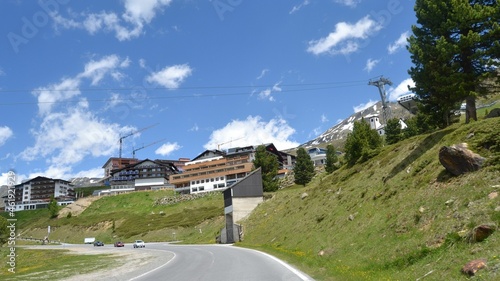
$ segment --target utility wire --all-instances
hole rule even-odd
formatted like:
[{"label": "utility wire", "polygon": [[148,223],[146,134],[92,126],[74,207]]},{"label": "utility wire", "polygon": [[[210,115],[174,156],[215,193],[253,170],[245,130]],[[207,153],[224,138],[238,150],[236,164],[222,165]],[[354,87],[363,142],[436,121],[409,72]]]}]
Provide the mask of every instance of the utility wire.
[{"label": "utility wire", "polygon": [[[362,80],[363,81],[350,81],[340,82],[320,83],[298,84],[281,84],[250,86],[211,86],[189,87],[185,87],[173,89],[174,90],[201,90],[224,89],[228,89],[251,88],[257,90],[252,92],[239,92],[220,94],[201,94],[158,96],[150,96],[130,98],[106,99],[88,99],[85,101],[93,102],[132,101],[152,99],[171,99],[194,98],[219,97],[226,97],[258,94],[258,90],[262,90],[266,88],[280,87],[281,90],[272,92],[275,94],[280,94],[292,92],[298,92],[324,90],[330,89],[350,87],[366,85],[366,81]],[[79,92],[118,91],[151,91],[164,90],[171,91],[171,89],[164,87],[136,87],[132,88],[99,88],[77,89],[67,89],[63,90],[51,89],[37,89],[32,91],[57,92]],[[0,102],[0,106],[5,105],[17,105],[40,104],[74,103],[81,102],[81,98],[77,100],[51,101],[43,102],[39,101],[27,102],[12,102],[8,103],[4,102]],[[13,89],[0,89],[0,93],[28,93],[29,90]],[[308,88],[281,89],[286,87],[306,87]]]}]

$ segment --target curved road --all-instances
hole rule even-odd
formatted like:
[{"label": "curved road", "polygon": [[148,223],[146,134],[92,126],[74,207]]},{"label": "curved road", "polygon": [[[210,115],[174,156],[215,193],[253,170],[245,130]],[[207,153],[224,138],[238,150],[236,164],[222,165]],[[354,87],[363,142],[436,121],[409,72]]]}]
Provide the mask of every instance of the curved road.
[{"label": "curved road", "polygon": [[145,272],[140,273],[135,277],[130,276],[130,281],[159,280],[173,280],[178,281],[187,280],[220,281],[229,280],[234,281],[238,280],[273,281],[281,280],[285,281],[298,281],[313,280],[313,279],[282,261],[272,256],[258,251],[226,245],[173,245],[162,243],[147,243],[146,248],[134,249],[138,251],[163,251],[167,254],[173,255],[173,258]]}]

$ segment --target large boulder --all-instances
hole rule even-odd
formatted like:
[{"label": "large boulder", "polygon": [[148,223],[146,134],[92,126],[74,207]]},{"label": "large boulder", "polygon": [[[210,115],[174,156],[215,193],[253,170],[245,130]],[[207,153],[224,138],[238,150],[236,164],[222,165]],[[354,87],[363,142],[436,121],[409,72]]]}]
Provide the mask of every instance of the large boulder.
[{"label": "large boulder", "polygon": [[442,165],[451,173],[456,176],[461,175],[465,173],[479,170],[483,164],[485,160],[485,158],[473,152],[467,148],[467,144],[466,143],[450,146],[444,146],[440,149],[439,154],[439,160]]},{"label": "large boulder", "polygon": [[495,108],[491,110],[486,117],[487,118],[491,118],[500,117],[500,108]]}]

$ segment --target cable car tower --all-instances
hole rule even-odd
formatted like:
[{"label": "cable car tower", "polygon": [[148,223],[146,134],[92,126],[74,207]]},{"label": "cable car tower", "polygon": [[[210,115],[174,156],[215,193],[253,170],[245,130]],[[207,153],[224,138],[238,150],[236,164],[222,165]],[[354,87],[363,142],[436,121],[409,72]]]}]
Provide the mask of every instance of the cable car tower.
[{"label": "cable car tower", "polygon": [[377,80],[370,80],[368,84],[369,85],[376,86],[379,90],[380,95],[382,103],[382,113],[385,125],[387,122],[391,117],[391,110],[389,104],[388,106],[388,102],[384,85],[392,85],[392,83],[389,79],[385,78],[382,76]]}]

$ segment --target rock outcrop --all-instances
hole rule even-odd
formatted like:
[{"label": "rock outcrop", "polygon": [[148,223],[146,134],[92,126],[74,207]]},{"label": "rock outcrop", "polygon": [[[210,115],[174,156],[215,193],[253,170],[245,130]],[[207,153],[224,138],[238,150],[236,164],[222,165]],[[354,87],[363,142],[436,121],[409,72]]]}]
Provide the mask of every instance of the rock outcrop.
[{"label": "rock outcrop", "polygon": [[480,169],[484,162],[485,158],[473,152],[467,148],[467,144],[463,143],[458,145],[448,146],[444,146],[440,149],[439,154],[439,160],[442,165],[451,173],[456,176],[461,175],[465,173],[476,171]]}]

